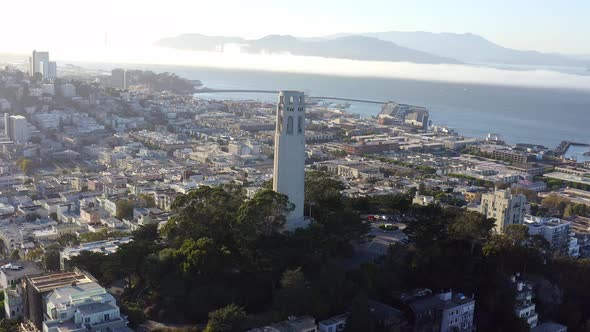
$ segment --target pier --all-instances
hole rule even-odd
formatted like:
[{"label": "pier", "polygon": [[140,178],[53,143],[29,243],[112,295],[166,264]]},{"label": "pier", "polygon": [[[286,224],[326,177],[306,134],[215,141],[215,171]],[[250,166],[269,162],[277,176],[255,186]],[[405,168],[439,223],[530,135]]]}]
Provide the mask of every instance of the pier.
[{"label": "pier", "polygon": [[582,143],[567,141],[562,141],[559,145],[555,150],[556,154],[561,155],[565,154],[571,145],[572,146],[577,146],[586,147],[590,147],[590,144]]},{"label": "pier", "polygon": [[[203,88],[197,90],[194,94],[211,93],[259,93],[278,94],[280,91],[270,90],[244,89],[219,89]],[[322,96],[309,96],[308,99],[321,100],[331,100],[342,101],[355,102],[376,104],[383,105],[387,102],[370,100],[337,97]]]}]

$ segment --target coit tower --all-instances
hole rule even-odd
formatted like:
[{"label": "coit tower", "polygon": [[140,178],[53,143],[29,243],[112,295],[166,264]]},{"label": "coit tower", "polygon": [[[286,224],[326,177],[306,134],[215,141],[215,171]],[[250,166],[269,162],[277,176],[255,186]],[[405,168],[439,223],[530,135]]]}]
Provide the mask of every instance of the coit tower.
[{"label": "coit tower", "polygon": [[303,216],[304,208],[305,153],[305,101],[303,92],[295,91],[280,91],[277,108],[276,129],[275,135],[274,158],[273,190],[280,193],[287,195],[291,203],[295,205],[294,209],[288,217],[286,226],[287,230],[291,230],[308,226]]}]

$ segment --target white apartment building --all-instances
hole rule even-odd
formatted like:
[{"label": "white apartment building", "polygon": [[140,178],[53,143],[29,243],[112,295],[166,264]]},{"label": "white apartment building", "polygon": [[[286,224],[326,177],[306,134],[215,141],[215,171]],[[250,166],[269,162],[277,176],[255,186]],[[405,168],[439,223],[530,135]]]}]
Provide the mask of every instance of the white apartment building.
[{"label": "white apartment building", "polygon": [[526,196],[519,194],[512,194],[509,189],[507,190],[499,190],[489,193],[482,194],[481,203],[479,212],[488,218],[493,218],[496,220],[495,227],[495,231],[502,234],[508,225],[517,224],[523,224],[525,212],[526,212]]},{"label": "white apartment building", "polygon": [[525,224],[528,228],[529,235],[540,235],[548,241],[552,249],[561,254],[575,257],[579,257],[579,245],[576,238],[572,235],[571,222],[557,218],[542,218],[529,215],[525,215]]},{"label": "white apartment building", "polygon": [[121,314],[119,308],[116,304],[115,298],[96,282],[91,282],[76,285],[61,287],[56,289],[44,296],[43,300],[44,304],[44,311],[43,332],[55,332],[67,330],[72,332],[85,331],[131,331],[127,327],[127,320]]},{"label": "white apartment building", "polygon": [[537,326],[538,322],[538,315],[536,311],[536,304],[533,302],[534,294],[532,285],[523,280],[520,279],[518,274],[511,277],[511,282],[515,285],[516,289],[516,302],[514,310],[515,314],[520,318],[525,320],[529,325],[531,329]]}]

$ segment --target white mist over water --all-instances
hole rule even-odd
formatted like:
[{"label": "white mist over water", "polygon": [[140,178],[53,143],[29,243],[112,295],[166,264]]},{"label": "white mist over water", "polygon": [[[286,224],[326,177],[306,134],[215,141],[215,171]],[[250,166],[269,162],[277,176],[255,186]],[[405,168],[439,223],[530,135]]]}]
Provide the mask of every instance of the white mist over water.
[{"label": "white mist over water", "polygon": [[52,58],[57,59],[59,63],[70,62],[92,62],[111,63],[113,67],[139,65],[174,65],[207,67],[227,69],[240,69],[264,71],[360,77],[390,78],[427,81],[530,87],[572,89],[590,91],[590,75],[582,75],[568,74],[546,69],[536,69],[516,70],[495,68],[482,65],[426,64],[419,64],[404,62],[365,61],[304,56],[297,56],[286,54],[246,54],[239,52],[238,48],[228,48],[223,52],[208,52],[177,50],[152,46],[147,48],[123,45],[110,46],[94,52],[81,48],[74,51],[70,48],[66,51],[50,50]]}]

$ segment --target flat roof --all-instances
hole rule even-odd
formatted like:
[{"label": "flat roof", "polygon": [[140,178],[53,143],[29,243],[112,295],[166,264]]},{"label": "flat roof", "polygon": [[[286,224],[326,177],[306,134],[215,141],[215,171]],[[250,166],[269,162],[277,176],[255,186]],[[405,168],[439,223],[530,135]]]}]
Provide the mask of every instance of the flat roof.
[{"label": "flat roof", "polygon": [[30,277],[29,275],[28,280],[30,281],[30,285],[34,287],[38,292],[42,293],[53,290],[57,288],[74,284],[94,282],[91,278],[86,275],[82,273],[76,272],[61,272],[59,273],[47,274],[38,276]]}]

